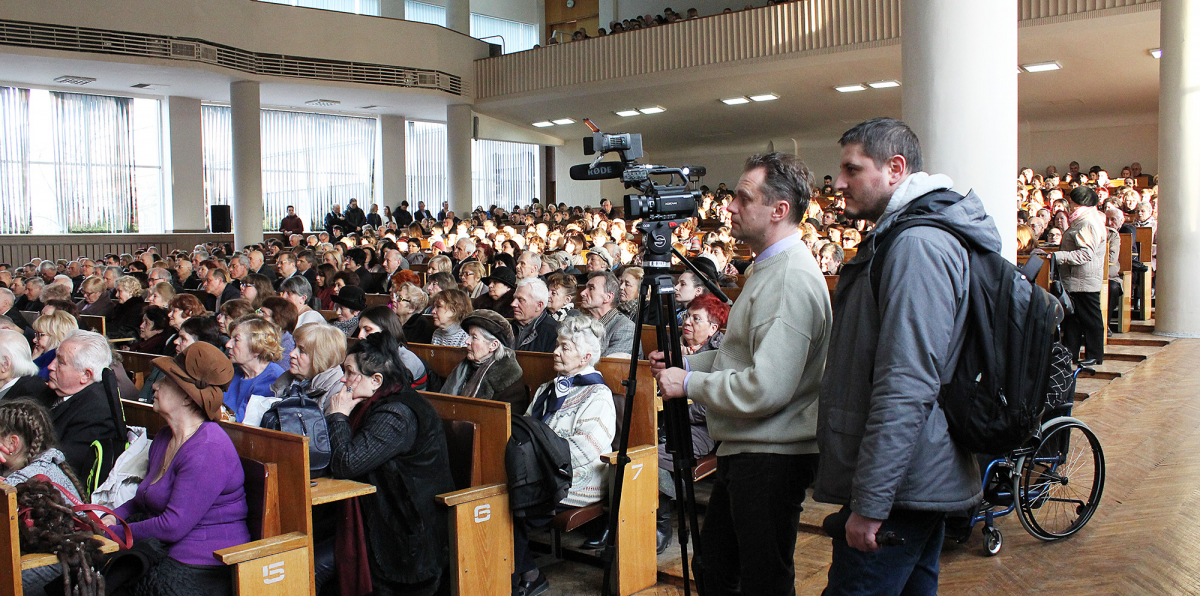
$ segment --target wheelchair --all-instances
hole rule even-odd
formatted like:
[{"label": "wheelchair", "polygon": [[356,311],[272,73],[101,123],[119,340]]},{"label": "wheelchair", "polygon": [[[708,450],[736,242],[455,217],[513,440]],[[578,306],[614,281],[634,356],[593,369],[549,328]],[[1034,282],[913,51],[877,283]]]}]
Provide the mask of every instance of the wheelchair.
[{"label": "wheelchair", "polygon": [[[1003,535],[994,525],[995,519],[1015,512],[1023,528],[1036,538],[1046,541],[1055,541],[1071,536],[1084,527],[1098,507],[1103,491],[1105,479],[1105,463],[1102,447],[1097,437],[1085,423],[1071,416],[1072,405],[1069,403],[1050,409],[1044,417],[1041,432],[1022,447],[998,458],[982,457],[984,502],[972,512],[967,533],[959,538],[964,543],[974,526],[981,522],[985,548],[989,557],[998,554],[1003,547]],[[1073,391],[1075,377],[1086,368],[1079,367],[1074,371],[1071,386]]]}]

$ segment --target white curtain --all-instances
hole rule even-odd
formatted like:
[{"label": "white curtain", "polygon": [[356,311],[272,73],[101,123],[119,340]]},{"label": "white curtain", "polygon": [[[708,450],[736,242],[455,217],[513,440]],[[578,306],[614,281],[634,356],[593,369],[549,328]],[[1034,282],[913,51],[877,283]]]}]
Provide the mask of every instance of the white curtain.
[{"label": "white curtain", "polygon": [[480,39],[484,39],[489,43],[502,45],[504,54],[531,49],[538,43],[537,30],[534,25],[473,13],[471,13],[471,36]]},{"label": "white curtain", "polygon": [[529,205],[538,194],[539,184],[539,145],[476,139],[473,143],[473,206],[488,209],[492,204],[512,212],[516,207]]},{"label": "white curtain", "polygon": [[32,219],[29,180],[29,90],[0,86],[0,204],[5,205],[0,211],[0,234],[30,233]]},{"label": "white curtain", "polygon": [[132,98],[53,92],[53,131],[56,190],[59,218],[67,233],[86,232],[138,232],[133,133]]},{"label": "white curtain", "polygon": [[411,0],[405,0],[405,20],[426,23],[446,27],[446,10],[444,7]]},{"label": "white curtain", "polygon": [[357,14],[375,16],[380,16],[379,0],[259,0],[267,2],[302,7],[313,8]]},{"label": "white curtain", "polygon": [[424,201],[426,206],[431,212],[436,214],[442,202],[447,200],[447,130],[445,124],[413,121],[407,121],[406,156],[407,195],[411,208],[416,209],[419,201]]}]

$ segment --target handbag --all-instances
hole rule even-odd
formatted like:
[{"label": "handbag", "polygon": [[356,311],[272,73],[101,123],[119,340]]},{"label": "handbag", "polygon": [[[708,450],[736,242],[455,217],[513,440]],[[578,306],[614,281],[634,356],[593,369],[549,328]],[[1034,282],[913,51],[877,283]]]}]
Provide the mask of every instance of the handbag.
[{"label": "handbag", "polygon": [[[77,514],[83,513],[87,519],[81,518],[76,514],[74,521],[77,529],[89,532],[102,532],[122,550],[131,548],[133,544],[132,532],[127,522],[115,514],[112,509],[101,505],[88,504],[83,502],[69,491],[43,474],[38,474],[29,479],[48,483],[55,487],[69,501],[72,511]],[[97,513],[104,515],[110,515],[119,522],[124,531],[124,538],[120,537],[101,521],[101,517]],[[37,523],[33,518],[32,508],[27,507],[18,510],[18,519],[27,527],[32,527]]]},{"label": "handbag", "polygon": [[328,429],[324,415],[316,400],[302,396],[286,398],[276,402],[263,414],[260,427],[309,437],[309,460],[311,476],[315,477],[328,468],[331,458],[331,446]]}]

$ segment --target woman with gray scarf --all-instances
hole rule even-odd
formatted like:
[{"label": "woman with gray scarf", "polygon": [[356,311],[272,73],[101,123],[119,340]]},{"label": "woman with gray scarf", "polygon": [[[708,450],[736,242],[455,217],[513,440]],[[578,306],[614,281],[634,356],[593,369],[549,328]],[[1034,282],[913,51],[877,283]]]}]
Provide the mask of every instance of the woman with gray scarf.
[{"label": "woman with gray scarf", "polygon": [[466,346],[466,357],[448,376],[441,389],[441,393],[506,402],[512,404],[512,412],[523,413],[530,403],[522,377],[523,372],[512,349],[514,336],[511,326],[507,320],[494,311],[480,309],[474,311],[462,321],[462,327],[470,334]]},{"label": "woman with gray scarf", "polygon": [[328,414],[330,398],[342,388],[343,371],[341,365],[346,356],[347,344],[345,335],[337,328],[331,325],[314,323],[296,328],[294,336],[295,347],[290,354],[290,368],[277,378],[271,387],[276,397],[281,399],[302,395],[316,401],[324,413]]}]

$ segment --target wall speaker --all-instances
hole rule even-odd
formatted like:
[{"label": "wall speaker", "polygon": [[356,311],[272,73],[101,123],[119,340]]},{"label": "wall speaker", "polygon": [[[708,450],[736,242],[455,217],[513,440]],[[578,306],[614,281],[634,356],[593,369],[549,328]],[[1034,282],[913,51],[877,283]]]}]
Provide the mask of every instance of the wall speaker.
[{"label": "wall speaker", "polygon": [[211,229],[212,233],[232,233],[232,228],[231,207],[227,205],[210,205],[210,215]]}]

